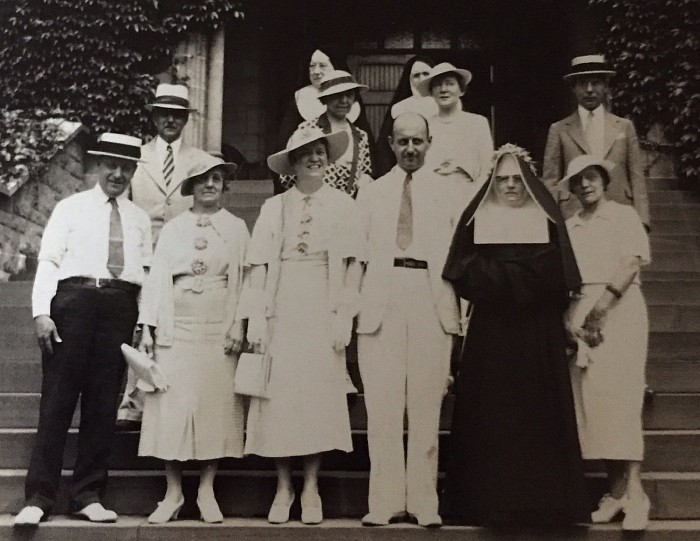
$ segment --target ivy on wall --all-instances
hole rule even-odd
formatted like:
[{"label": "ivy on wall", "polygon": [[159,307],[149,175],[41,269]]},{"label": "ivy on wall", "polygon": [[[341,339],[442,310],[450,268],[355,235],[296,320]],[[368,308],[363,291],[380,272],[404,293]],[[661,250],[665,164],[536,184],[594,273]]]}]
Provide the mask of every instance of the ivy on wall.
[{"label": "ivy on wall", "polygon": [[[0,140],[9,133],[13,141],[5,143],[0,156],[0,183],[11,183],[20,159],[30,155],[41,163],[49,162],[48,150],[52,148],[50,129],[44,133],[48,143],[40,142],[35,129],[46,116],[58,116],[83,123],[94,134],[109,130],[143,136],[153,131],[145,105],[151,101],[157,81],[154,74],[165,71],[171,64],[174,47],[189,32],[208,32],[219,28],[229,21],[243,17],[240,0],[2,0],[0,36]],[[5,125],[11,118],[13,122],[21,122],[25,129],[18,129]],[[15,147],[23,149],[20,155],[11,152]]]},{"label": "ivy on wall", "polygon": [[700,182],[700,11],[697,0],[588,0],[602,24],[599,47],[617,71],[613,92],[616,112],[632,117],[641,133],[647,133],[652,126],[659,125],[664,129],[666,140],[679,159],[679,176],[695,183]]}]

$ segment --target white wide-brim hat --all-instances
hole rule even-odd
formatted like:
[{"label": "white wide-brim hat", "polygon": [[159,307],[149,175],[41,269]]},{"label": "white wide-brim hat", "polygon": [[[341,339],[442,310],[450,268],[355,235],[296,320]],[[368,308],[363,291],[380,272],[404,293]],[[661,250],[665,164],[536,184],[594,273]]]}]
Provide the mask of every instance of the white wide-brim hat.
[{"label": "white wide-brim hat", "polygon": [[575,57],[571,60],[571,72],[562,77],[565,81],[581,75],[594,75],[594,74],[611,76],[617,74],[607,66],[603,55],[594,54]]},{"label": "white wide-brim hat", "polygon": [[347,149],[349,142],[348,134],[344,131],[340,131],[329,134],[325,134],[320,128],[316,127],[308,128],[309,127],[296,130],[289,139],[285,149],[269,156],[267,159],[268,166],[271,170],[280,175],[294,175],[295,171],[289,159],[289,153],[301,147],[318,140],[323,139],[327,140],[329,150],[328,161],[329,164],[334,162],[344,154]]},{"label": "white wide-brim hat", "polygon": [[469,70],[457,68],[452,64],[448,62],[444,62],[438,64],[432,68],[427,78],[417,83],[416,88],[421,94],[426,96],[430,95],[430,83],[433,78],[446,73],[455,73],[463,79],[465,88],[469,84],[472,79],[472,74]]},{"label": "white wide-brim hat", "polygon": [[608,160],[597,158],[591,155],[583,154],[572,159],[567,166],[567,175],[557,182],[569,191],[570,191],[570,187],[569,182],[571,178],[577,175],[589,166],[600,166],[608,172],[608,175],[611,175],[613,170],[616,166],[615,163]]},{"label": "white wide-brim hat", "polygon": [[237,169],[237,164],[230,162],[226,162],[222,159],[218,157],[206,154],[188,170],[187,175],[180,188],[181,195],[185,196],[192,195],[193,184],[197,177],[205,174],[211,170],[218,167],[223,167],[225,174],[225,179],[229,181]]},{"label": "white wide-brim hat", "polygon": [[348,90],[357,89],[367,89],[368,85],[359,84],[350,73],[342,70],[332,70],[325,74],[321,81],[318,96],[319,98],[344,92]]},{"label": "white wide-brim hat", "polygon": [[141,158],[141,148],[142,142],[140,138],[123,134],[107,132],[99,135],[95,149],[86,151],[91,155],[106,156],[124,159],[138,162],[142,162]]},{"label": "white wide-brim hat", "polygon": [[176,85],[163,83],[157,86],[154,103],[145,105],[147,109],[157,108],[183,110],[188,111],[195,111],[195,109],[190,108],[188,87],[177,84]]}]

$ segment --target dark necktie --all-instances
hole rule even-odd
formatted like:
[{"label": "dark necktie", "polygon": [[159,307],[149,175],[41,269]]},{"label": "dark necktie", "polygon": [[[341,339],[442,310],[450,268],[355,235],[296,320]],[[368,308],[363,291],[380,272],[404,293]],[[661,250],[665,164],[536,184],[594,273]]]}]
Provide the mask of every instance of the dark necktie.
[{"label": "dark necktie", "polygon": [[397,246],[404,251],[411,244],[413,236],[413,222],[412,203],[410,182],[412,178],[411,174],[407,174],[404,182],[398,221],[396,239]]},{"label": "dark necktie", "polygon": [[107,267],[111,274],[115,277],[119,277],[123,270],[124,266],[123,237],[123,232],[120,214],[117,203],[115,198],[111,197],[108,200],[111,206],[109,240],[109,247]]},{"label": "dark necktie", "polygon": [[170,185],[172,179],[174,168],[174,159],[172,146],[169,143],[167,146],[167,152],[164,163],[163,168],[163,172],[166,188]]}]

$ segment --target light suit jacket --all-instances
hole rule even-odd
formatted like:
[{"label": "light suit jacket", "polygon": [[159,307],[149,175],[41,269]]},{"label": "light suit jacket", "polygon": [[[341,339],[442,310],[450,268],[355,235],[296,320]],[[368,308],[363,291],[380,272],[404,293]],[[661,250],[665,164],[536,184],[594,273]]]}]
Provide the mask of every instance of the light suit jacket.
[{"label": "light suit jacket", "polygon": [[[365,259],[367,264],[361,287],[361,296],[357,332],[364,334],[373,334],[380,328],[385,314],[393,271],[394,258],[399,254],[396,245],[396,233],[404,180],[406,173],[396,165],[389,173],[360,189],[357,200],[361,221],[367,240]],[[451,284],[442,279],[442,272],[459,215],[460,208],[449,195],[453,192],[447,189],[439,189],[445,180],[425,167],[413,173],[411,186],[413,217],[413,242],[423,250],[428,264],[428,271],[434,306],[424,308],[436,310],[445,333],[455,334],[459,332],[459,306]]]},{"label": "light suit jacket", "polygon": [[175,158],[175,167],[170,185],[166,187],[162,169],[162,164],[156,149],[156,138],[141,147],[141,158],[143,162],[139,163],[131,183],[131,197],[133,202],[147,212],[151,220],[153,241],[155,245],[163,225],[175,216],[190,208],[192,204],[192,196],[183,197],[180,193],[180,187],[194,164],[202,160],[202,155],[206,155],[205,151],[182,144]]},{"label": "light suit jacket", "polygon": [[[611,182],[607,190],[607,198],[622,204],[632,205],[637,211],[643,223],[649,225],[649,207],[643,161],[636,132],[631,121],[605,112],[604,137],[604,157],[617,165],[611,176]],[[560,205],[565,218],[571,217],[580,206],[578,199],[565,188],[556,184],[559,180],[565,176],[568,163],[577,156],[591,153],[585,138],[578,111],[568,117],[551,125],[548,135],[543,162],[543,181]]]}]

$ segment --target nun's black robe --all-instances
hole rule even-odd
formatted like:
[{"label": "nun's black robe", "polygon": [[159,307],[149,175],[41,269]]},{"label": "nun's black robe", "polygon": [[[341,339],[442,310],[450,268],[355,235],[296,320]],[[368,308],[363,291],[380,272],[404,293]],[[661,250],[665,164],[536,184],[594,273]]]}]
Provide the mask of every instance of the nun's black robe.
[{"label": "nun's black robe", "polygon": [[459,295],[474,304],[457,377],[442,513],[457,522],[474,525],[568,523],[589,521],[590,508],[583,473],[568,366],[563,314],[568,304],[568,292],[579,285],[580,279],[563,221],[554,201],[524,163],[519,162],[530,191],[540,205],[554,221],[548,221],[550,242],[546,244],[475,244],[473,215],[488,189],[488,182],[464,213],[457,228],[443,276],[452,283]]}]

